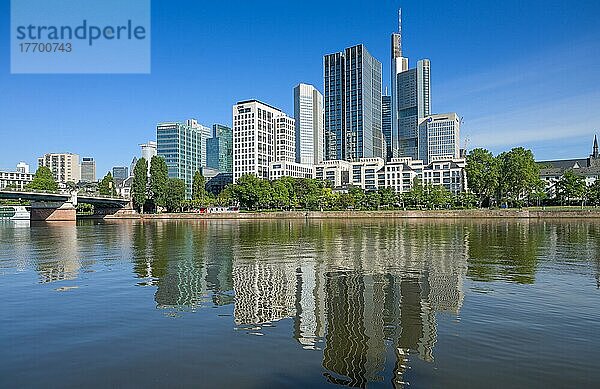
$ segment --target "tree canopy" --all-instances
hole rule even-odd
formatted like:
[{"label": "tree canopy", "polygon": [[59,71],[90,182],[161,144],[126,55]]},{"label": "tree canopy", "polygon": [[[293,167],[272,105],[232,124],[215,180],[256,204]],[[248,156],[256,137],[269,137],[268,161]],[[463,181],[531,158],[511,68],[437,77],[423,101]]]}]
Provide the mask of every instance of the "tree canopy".
[{"label": "tree canopy", "polygon": [[186,189],[185,183],[183,180],[174,178],[169,178],[167,182],[168,188],[165,194],[165,206],[168,212],[174,212],[180,209],[185,201]]},{"label": "tree canopy", "polygon": [[467,157],[466,173],[468,186],[472,193],[478,194],[480,207],[485,202],[489,203],[497,188],[499,175],[498,172],[498,165],[496,160],[491,152],[482,148],[477,148],[470,151]]},{"label": "tree canopy", "polygon": [[205,187],[206,185],[206,180],[204,176],[198,171],[196,171],[193,176],[192,191],[192,199],[206,205],[210,202],[210,197]]},{"label": "tree canopy", "polygon": [[145,158],[140,158],[136,163],[134,170],[134,176],[131,191],[131,193],[134,205],[139,211],[143,213],[144,206],[148,197],[147,195],[148,179],[148,167],[147,162]]},{"label": "tree canopy", "polygon": [[54,178],[52,173],[49,168],[44,166],[40,166],[37,170],[32,181],[26,185],[26,189],[49,192],[54,192],[58,191],[58,184]]},{"label": "tree canopy", "polygon": [[152,156],[150,163],[150,171],[149,188],[148,199],[152,201],[156,207],[165,207],[167,199],[166,199],[169,186],[168,168],[164,159],[159,156]]},{"label": "tree canopy", "polygon": [[99,183],[98,188],[100,195],[109,196],[116,196],[116,186],[112,175],[111,172],[108,172]]}]

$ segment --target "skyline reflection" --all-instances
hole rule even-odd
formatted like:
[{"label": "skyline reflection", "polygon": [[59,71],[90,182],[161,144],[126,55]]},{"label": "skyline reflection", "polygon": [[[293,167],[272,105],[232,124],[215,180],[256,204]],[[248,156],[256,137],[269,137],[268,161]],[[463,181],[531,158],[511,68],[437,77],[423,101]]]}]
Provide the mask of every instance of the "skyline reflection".
[{"label": "skyline reflection", "polygon": [[[597,223],[581,222],[558,223],[521,221],[457,221],[445,222],[423,221],[309,221],[243,222],[220,221],[84,224],[76,226],[43,227],[44,239],[36,239],[36,228],[0,229],[1,238],[16,242],[11,257],[0,256],[2,269],[35,269],[41,283],[77,280],[83,273],[95,271],[101,263],[95,259],[99,252],[109,253],[100,265],[107,267],[116,265],[130,267],[138,285],[153,288],[155,308],[167,313],[192,312],[205,307],[231,307],[232,316],[231,328],[244,333],[266,332],[276,321],[289,320],[291,341],[306,352],[320,353],[324,382],[353,387],[388,381],[395,387],[404,387],[409,379],[405,376],[415,358],[426,363],[435,362],[439,314],[459,319],[464,302],[467,282],[486,282],[492,290],[497,281],[526,285],[535,283],[537,274],[544,266],[560,266],[564,263],[577,263],[576,271],[594,277],[595,287],[600,287],[600,244],[596,238],[600,230]],[[98,228],[105,231],[101,240],[95,232]]]}]

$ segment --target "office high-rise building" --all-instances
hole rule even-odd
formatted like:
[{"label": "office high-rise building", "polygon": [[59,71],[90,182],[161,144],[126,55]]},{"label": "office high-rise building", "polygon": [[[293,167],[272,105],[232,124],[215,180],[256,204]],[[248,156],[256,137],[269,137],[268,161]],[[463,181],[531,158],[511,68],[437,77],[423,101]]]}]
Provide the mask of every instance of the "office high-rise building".
[{"label": "office high-rise building", "polygon": [[418,132],[419,121],[427,116],[431,113],[430,106],[431,102],[430,95],[430,61],[427,59],[418,61],[416,68],[401,72],[397,76],[396,94],[398,123],[398,151],[400,156],[405,157],[411,157],[414,159],[423,159],[419,152],[419,136]]},{"label": "office high-rise building", "polygon": [[81,163],[81,172],[80,181],[85,182],[91,183],[96,181],[96,166],[94,158],[87,157],[83,157]]},{"label": "office high-rise building", "polygon": [[294,121],[279,109],[257,100],[247,100],[236,103],[232,108],[233,124],[233,178],[235,183],[242,175],[252,174],[260,178],[268,179],[270,163],[279,157],[294,162],[295,156]]},{"label": "office high-rise building", "polygon": [[419,129],[419,159],[423,160],[424,164],[428,164],[432,162],[436,159],[444,158],[445,159],[460,158],[460,147],[459,143],[460,123],[460,119],[456,113],[448,113],[446,114],[438,114],[432,115],[420,120]]},{"label": "office high-rise building", "polygon": [[115,181],[116,182],[121,182],[125,180],[129,177],[129,170],[127,166],[116,166],[112,168],[112,174]]},{"label": "office high-rise building", "polygon": [[207,166],[211,168],[216,169],[224,173],[232,173],[233,145],[232,129],[226,126],[214,123],[212,137],[207,140]]},{"label": "office high-rise building", "polygon": [[141,150],[141,154],[142,158],[146,159],[149,164],[152,157],[157,155],[157,142],[153,141],[149,141],[149,142],[144,144],[140,144]]},{"label": "office high-rise building", "polygon": [[275,117],[275,161],[295,162],[296,155],[295,120],[287,115],[283,114]]},{"label": "office high-rise building", "polygon": [[294,106],[296,162],[303,164],[316,164],[322,162],[324,158],[324,129],[323,96],[314,86],[301,83],[294,88]]},{"label": "office high-rise building", "polygon": [[382,110],[382,64],[368,53],[364,45],[360,44],[347,48],[342,52],[325,55],[324,60],[325,150],[325,160],[344,160],[353,161],[360,158],[377,157],[383,157]]},{"label": "office high-rise building", "polygon": [[186,185],[186,197],[191,199],[192,191],[193,176],[196,171],[200,171],[203,166],[206,166],[206,140],[210,133],[210,129],[201,125],[195,119],[191,119],[184,122],[171,122],[159,123],[157,126],[157,155],[164,158],[168,168],[168,174],[170,178],[177,178],[183,180]]},{"label": "office high-rise building", "polygon": [[391,99],[390,103],[391,105],[391,134],[390,139],[388,142],[388,159],[394,158],[399,156],[398,119],[397,84],[398,74],[408,70],[409,66],[409,58],[403,57],[402,46],[402,12],[400,8],[398,15],[398,32],[393,33],[391,36]]},{"label": "office high-rise building", "polygon": [[132,162],[131,162],[129,170],[130,176],[133,176],[138,159],[137,157],[133,157]]},{"label": "office high-rise building", "polygon": [[51,154],[46,154],[42,157],[38,158],[38,167],[44,166],[49,168],[52,172],[55,180],[60,183],[65,183],[69,182],[78,183],[81,177],[81,170],[79,162],[79,155],[70,153],[49,153]]},{"label": "office high-rise building", "polygon": [[390,160],[393,154],[392,147],[392,119],[391,115],[392,109],[391,100],[392,100],[390,95],[387,95],[387,89],[386,91],[386,95],[382,96],[382,131],[385,144],[385,156],[384,160]]}]

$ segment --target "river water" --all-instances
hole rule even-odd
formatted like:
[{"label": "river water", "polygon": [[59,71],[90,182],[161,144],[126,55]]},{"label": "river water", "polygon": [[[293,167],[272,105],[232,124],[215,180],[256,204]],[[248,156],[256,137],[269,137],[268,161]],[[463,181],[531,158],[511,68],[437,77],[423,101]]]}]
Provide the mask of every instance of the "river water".
[{"label": "river water", "polygon": [[71,388],[118,387],[325,387],[329,386],[437,388],[567,388],[600,387],[600,221],[422,221],[380,220],[234,221],[230,221],[80,222],[76,225],[0,223],[0,388],[44,387]]}]

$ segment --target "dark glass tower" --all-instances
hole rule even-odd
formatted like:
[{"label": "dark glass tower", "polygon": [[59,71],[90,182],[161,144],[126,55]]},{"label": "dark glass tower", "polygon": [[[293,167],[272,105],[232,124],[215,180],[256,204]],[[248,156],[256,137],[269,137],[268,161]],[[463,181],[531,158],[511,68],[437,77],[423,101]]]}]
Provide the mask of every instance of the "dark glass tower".
[{"label": "dark glass tower", "polygon": [[324,60],[325,143],[325,159],[354,161],[360,158],[377,157],[383,157],[382,110],[382,64],[368,53],[363,44],[347,48],[342,52],[325,55]]}]

